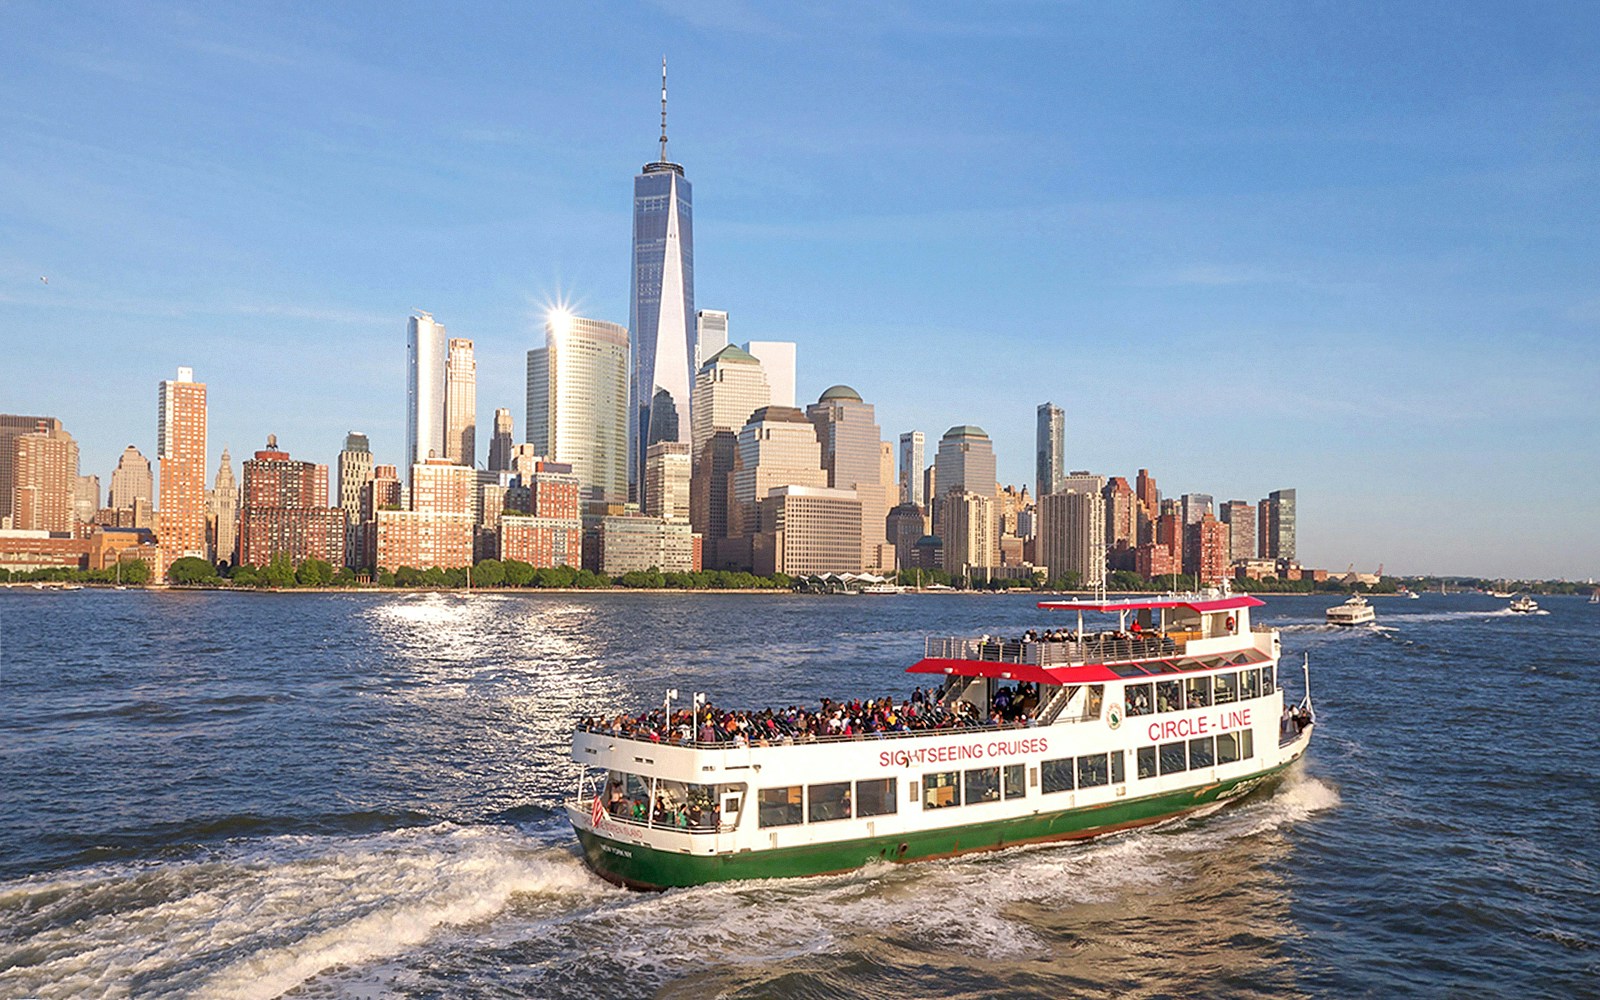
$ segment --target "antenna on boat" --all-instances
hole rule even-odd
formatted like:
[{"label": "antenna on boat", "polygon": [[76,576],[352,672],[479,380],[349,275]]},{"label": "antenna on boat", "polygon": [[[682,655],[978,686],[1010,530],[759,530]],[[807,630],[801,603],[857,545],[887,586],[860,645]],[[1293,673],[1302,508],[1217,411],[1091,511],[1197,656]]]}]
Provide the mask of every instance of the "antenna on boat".
[{"label": "antenna on boat", "polygon": [[1312,705],[1311,698],[1309,680],[1309,652],[1303,654],[1304,702],[1307,709],[1311,710]]}]

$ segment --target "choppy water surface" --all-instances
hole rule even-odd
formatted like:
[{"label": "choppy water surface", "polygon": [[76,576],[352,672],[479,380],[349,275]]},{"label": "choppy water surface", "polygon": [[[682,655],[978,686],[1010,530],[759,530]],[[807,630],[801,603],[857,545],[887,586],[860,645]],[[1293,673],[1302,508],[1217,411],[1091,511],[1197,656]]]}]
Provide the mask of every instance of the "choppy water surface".
[{"label": "choppy water surface", "polygon": [[668,685],[738,706],[909,691],[923,635],[1018,631],[1050,620],[1024,597],[809,598],[771,595],[258,595],[0,591],[0,997],[262,997],[505,996],[824,997],[1580,995],[1600,994],[1600,662],[1594,641],[1600,610],[1575,599],[1543,599],[1548,614],[1520,617],[1477,595],[1378,601],[1379,626],[1341,631],[1319,624],[1330,599],[1273,598],[1260,617],[1284,628],[1284,684],[1297,692],[1300,653],[1310,652],[1320,729],[1308,760],[1274,791],[1214,815],[1094,841],[805,880],[733,884],[647,895],[618,891],[587,873],[557,807],[575,777],[565,751],[577,715],[657,703]]}]

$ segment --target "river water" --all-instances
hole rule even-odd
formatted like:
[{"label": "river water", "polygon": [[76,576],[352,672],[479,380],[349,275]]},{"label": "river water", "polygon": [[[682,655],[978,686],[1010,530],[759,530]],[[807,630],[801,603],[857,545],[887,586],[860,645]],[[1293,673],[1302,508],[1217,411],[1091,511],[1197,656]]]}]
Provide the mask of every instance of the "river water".
[{"label": "river water", "polygon": [[909,692],[924,635],[999,633],[1059,623],[1023,596],[819,597],[685,594],[347,595],[11,591],[0,591],[0,997],[828,997],[1600,995],[1600,610],[1574,598],[1543,598],[1544,615],[1513,616],[1503,602],[1471,594],[1377,601],[1380,625],[1340,631],[1318,623],[1332,598],[1272,597],[1256,618],[1284,629],[1283,684],[1298,694],[1301,653],[1309,653],[1320,725],[1308,758],[1279,786],[1220,813],[1088,842],[806,879],[635,894],[603,884],[583,867],[558,804],[575,778],[566,750],[576,716],[658,704],[667,686],[732,707]]}]

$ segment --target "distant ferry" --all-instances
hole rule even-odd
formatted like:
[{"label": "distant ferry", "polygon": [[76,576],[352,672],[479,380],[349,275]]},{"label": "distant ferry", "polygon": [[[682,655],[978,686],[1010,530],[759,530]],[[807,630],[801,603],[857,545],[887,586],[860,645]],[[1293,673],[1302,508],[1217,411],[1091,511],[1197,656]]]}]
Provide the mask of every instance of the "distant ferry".
[{"label": "distant ferry", "polygon": [[1420,595],[1406,587],[1400,587],[1397,591],[1397,596],[1408,599],[1420,599]]},{"label": "distant ferry", "polygon": [[1539,606],[1530,596],[1522,595],[1513,600],[1509,606],[1509,610],[1519,613],[1531,614],[1539,611]]},{"label": "distant ferry", "polygon": [[1375,612],[1362,594],[1355,594],[1342,604],[1329,608],[1326,612],[1326,620],[1333,625],[1353,626],[1375,622],[1376,616]]},{"label": "distant ferry", "polygon": [[[908,862],[1035,843],[1081,839],[1219,807],[1267,783],[1306,752],[1314,726],[1309,691],[1289,710],[1278,684],[1279,634],[1272,628],[1251,628],[1255,597],[1213,591],[1143,600],[1039,603],[1041,609],[1076,612],[1076,627],[1007,637],[929,638],[922,658],[907,671],[939,682],[903,701],[822,701],[820,710],[721,711],[698,700],[674,711],[670,700],[650,713],[584,720],[573,736],[572,757],[584,769],[566,811],[589,865],[608,881],[639,889],[660,889],[734,879],[805,876],[851,870],[873,861]],[[1097,631],[1084,627],[1085,612],[1116,615],[1115,624]]]}]

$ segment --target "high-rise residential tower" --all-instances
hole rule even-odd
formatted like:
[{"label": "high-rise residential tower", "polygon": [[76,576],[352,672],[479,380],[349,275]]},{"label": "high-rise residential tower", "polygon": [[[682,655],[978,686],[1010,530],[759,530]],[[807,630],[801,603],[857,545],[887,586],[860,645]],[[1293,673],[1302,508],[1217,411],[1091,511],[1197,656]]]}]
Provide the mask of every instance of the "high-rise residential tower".
[{"label": "high-rise residential tower", "polygon": [[624,502],[628,497],[629,349],[628,330],[616,324],[577,317],[559,310],[546,319],[546,346],[528,352],[528,409],[527,440],[545,457],[571,465],[585,501]]},{"label": "high-rise residential tower", "polygon": [[111,477],[109,505],[112,509],[125,509],[133,507],[135,500],[143,500],[150,504],[154,499],[154,481],[150,463],[131,443],[125,449]]},{"label": "high-rise residential tower", "polygon": [[1182,517],[1184,525],[1198,524],[1206,514],[1214,514],[1214,499],[1212,495],[1201,493],[1190,493],[1181,495]]},{"label": "high-rise residential tower", "polygon": [[406,469],[429,458],[446,456],[445,417],[447,342],[445,327],[434,320],[431,314],[420,311],[408,320],[408,358]]},{"label": "high-rise residential tower", "polygon": [[1228,552],[1228,562],[1232,564],[1240,561],[1256,558],[1256,519],[1255,508],[1243,500],[1231,500],[1222,504],[1219,520],[1228,526],[1229,535]]},{"label": "high-rise residential tower", "polygon": [[[630,422],[626,481],[636,492],[641,490],[647,446],[665,437],[667,428],[674,428],[671,440],[687,441],[690,427],[690,397],[695,365],[695,346],[690,324],[694,315],[692,187],[680,165],[667,160],[666,107],[666,61],[662,65],[660,159],[645,165],[634,180],[632,293],[630,311],[632,375],[628,403]],[[672,409],[669,421],[662,408]]]},{"label": "high-rise residential tower", "polygon": [[448,342],[445,372],[445,424],[443,456],[458,464],[473,467],[476,462],[476,369],[473,340],[452,337]]},{"label": "high-rise residential tower", "polygon": [[192,368],[180,366],[176,379],[160,382],[157,453],[160,469],[159,492],[159,540],[165,562],[187,556],[207,558],[206,456],[207,444],[207,388],[205,383],[194,382]]},{"label": "high-rise residential tower", "polygon": [[60,430],[61,424],[57,418],[7,414],[0,414],[0,528],[5,527],[13,513],[15,486],[14,448],[11,441],[17,436],[37,432],[41,421],[46,423],[47,429]]},{"label": "high-rise residential tower", "polygon": [[924,471],[925,435],[920,430],[901,433],[899,440],[899,502],[923,506],[926,499],[923,487]]},{"label": "high-rise residential tower", "polygon": [[1260,504],[1259,519],[1262,529],[1258,543],[1262,557],[1292,562],[1296,560],[1296,491],[1292,489],[1272,491]]},{"label": "high-rise residential tower", "polygon": [[328,466],[294,459],[278,448],[276,435],[268,435],[266,447],[242,463],[242,492],[239,513],[238,562],[244,565],[265,566],[277,555],[285,555],[296,565],[312,557],[337,566],[345,557],[345,513],[340,507],[328,507]]},{"label": "high-rise residential tower", "polygon": [[40,419],[33,432],[16,435],[8,440],[14,485],[11,508],[11,527],[15,529],[77,534],[78,445],[55,419]]},{"label": "high-rise residential tower", "polygon": [[1062,477],[1065,471],[1064,426],[1064,411],[1049,401],[1037,406],[1036,449],[1036,496],[1041,497],[1060,491]]},{"label": "high-rise residential tower", "polygon": [[343,450],[339,453],[337,469],[337,504],[345,511],[346,526],[344,564],[353,568],[364,566],[365,541],[362,531],[362,498],[364,487],[374,478],[374,460],[367,435],[350,430],[346,437]]},{"label": "high-rise residential tower", "polygon": [[488,455],[488,470],[493,471],[508,471],[511,466],[511,455],[515,444],[514,437],[513,418],[509,408],[496,408],[494,415],[494,428]]}]

